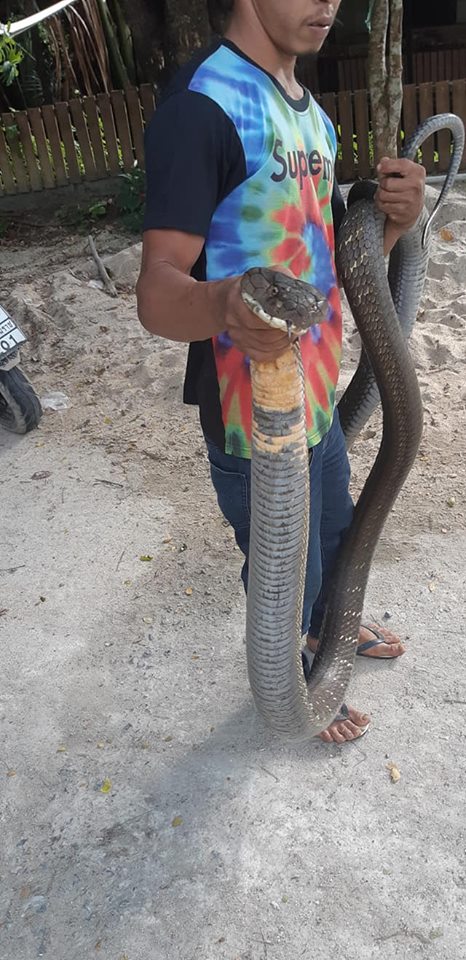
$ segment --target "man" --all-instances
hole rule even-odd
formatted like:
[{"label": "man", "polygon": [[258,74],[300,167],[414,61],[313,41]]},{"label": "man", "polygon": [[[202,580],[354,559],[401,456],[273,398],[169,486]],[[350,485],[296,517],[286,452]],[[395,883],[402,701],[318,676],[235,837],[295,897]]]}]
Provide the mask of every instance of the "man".
[{"label": "man", "polygon": [[[334,402],[341,350],[341,306],[334,262],[334,232],[345,210],[334,176],[336,141],[331,122],[295,77],[296,56],[320,51],[337,14],[339,2],[308,0],[216,0],[221,11],[230,15],[224,38],[180,71],[148,129],[146,142],[147,196],[142,268],[138,286],[139,316],[144,327],[157,335],[190,343],[184,401],[198,404],[219,505],[235,531],[236,539],[246,558],[242,576],[246,586],[250,515],[251,399],[249,360],[272,361],[288,348],[287,335],[264,325],[245,305],[240,294],[240,277],[251,266],[274,266],[312,283],[326,295],[329,305],[327,320],[300,339],[306,380],[306,411],[311,483],[311,530],[302,627],[309,651],[315,648],[325,606],[326,590],[342,537],[350,522],[353,508],[348,490],[349,465]],[[423,205],[425,170],[409,161],[384,159],[379,167],[378,207],[387,215],[384,250],[388,253],[401,235],[415,224]],[[321,736],[324,741],[341,743],[361,736],[370,719],[352,707],[347,709]],[[359,653],[386,657],[400,655],[405,650],[393,633],[362,627]]]}]

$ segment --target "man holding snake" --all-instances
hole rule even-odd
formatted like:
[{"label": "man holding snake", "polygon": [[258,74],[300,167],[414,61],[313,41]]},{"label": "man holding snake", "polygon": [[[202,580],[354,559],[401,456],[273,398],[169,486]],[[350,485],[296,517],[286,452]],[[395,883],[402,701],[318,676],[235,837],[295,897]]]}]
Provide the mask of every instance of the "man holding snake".
[{"label": "man holding snake", "polygon": [[[147,197],[141,274],[138,284],[139,317],[144,327],[154,334],[190,344],[184,391],[185,402],[198,405],[219,504],[246,558],[242,576],[246,587],[250,518],[251,398],[249,360],[273,361],[289,347],[288,335],[265,324],[246,307],[240,292],[240,277],[252,266],[273,267],[312,284],[324,293],[329,303],[327,321],[312,328],[301,340],[306,386],[306,413],[311,485],[310,539],[302,627],[308,653],[315,650],[325,607],[326,593],[341,540],[351,520],[353,507],[349,492],[350,469],[335,404],[341,349],[341,304],[334,260],[335,235],[344,213],[344,203],[334,177],[336,137],[330,120],[294,76],[297,56],[319,52],[335,20],[341,0],[210,0],[228,19],[225,36],[181,69],[166,92],[148,128],[146,140]],[[425,169],[409,160],[383,158],[379,166],[376,204],[386,214],[385,253],[416,223],[424,203]],[[375,625],[362,625],[358,653],[376,658],[393,658],[405,652],[398,636]],[[369,718],[352,707],[320,735],[324,741],[342,743],[358,738],[367,729]]]}]

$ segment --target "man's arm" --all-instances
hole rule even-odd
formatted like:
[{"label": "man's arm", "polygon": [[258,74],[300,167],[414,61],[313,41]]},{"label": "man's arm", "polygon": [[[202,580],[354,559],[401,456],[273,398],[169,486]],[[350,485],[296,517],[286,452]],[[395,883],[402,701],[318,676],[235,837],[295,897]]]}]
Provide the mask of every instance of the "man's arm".
[{"label": "man's arm", "polygon": [[[386,216],[384,243],[385,257],[390,253],[399,238],[415,225],[423,209],[425,198],[425,187],[426,171],[422,165],[405,159],[393,159],[383,158],[378,167],[379,186],[374,197],[378,207]],[[346,211],[346,207],[338,185],[335,180],[332,198],[332,209],[336,236]]]},{"label": "man's arm", "polygon": [[189,342],[206,340],[226,330],[236,347],[256,361],[270,361],[281,355],[290,346],[287,334],[264,323],[245,305],[240,292],[241,277],[233,277],[218,281],[201,282],[192,278],[189,273],[203,250],[204,238],[172,230],[148,230],[144,233],[142,265],[137,287],[138,312],[141,323],[149,332],[174,341]]},{"label": "man's arm", "polygon": [[383,158],[378,165],[379,186],[375,198],[378,207],[386,216],[384,252],[388,255],[400,237],[411,229],[416,223],[423,209],[424,202],[426,171],[422,165],[406,159],[395,159]]}]

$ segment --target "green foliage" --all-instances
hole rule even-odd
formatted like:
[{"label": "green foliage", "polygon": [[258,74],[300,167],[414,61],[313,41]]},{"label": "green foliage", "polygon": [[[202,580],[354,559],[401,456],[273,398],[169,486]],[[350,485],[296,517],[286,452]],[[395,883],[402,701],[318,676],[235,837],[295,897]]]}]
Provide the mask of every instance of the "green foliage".
[{"label": "green foliage", "polygon": [[100,199],[88,206],[88,214],[91,220],[97,220],[107,216],[110,201],[105,199]]},{"label": "green foliage", "polygon": [[140,233],[142,229],[145,195],[145,175],[143,170],[136,165],[132,171],[121,175],[121,185],[119,194],[117,200],[117,207],[118,213],[123,224],[129,231],[136,233]]},{"label": "green foliage", "polygon": [[4,33],[0,34],[0,81],[6,86],[11,86],[18,77],[19,73],[19,67],[24,58],[24,51],[8,33],[9,24],[7,24]]}]

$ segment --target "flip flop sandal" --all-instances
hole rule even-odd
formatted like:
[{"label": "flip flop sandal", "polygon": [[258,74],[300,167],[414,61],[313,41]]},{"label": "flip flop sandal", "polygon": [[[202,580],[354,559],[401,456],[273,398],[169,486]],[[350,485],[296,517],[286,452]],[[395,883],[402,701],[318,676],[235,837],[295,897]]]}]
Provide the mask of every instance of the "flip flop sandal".
[{"label": "flip flop sandal", "polygon": [[[350,719],[349,710],[346,704],[342,704],[339,712],[335,718],[332,723],[344,722],[346,720]],[[350,743],[355,742],[362,738],[366,733],[370,725],[370,720],[364,727],[360,727],[356,724],[360,732],[358,737],[353,738],[352,740],[346,741]]]},{"label": "flip flop sandal", "polygon": [[[311,673],[312,662],[314,655],[309,648],[306,648],[301,651],[303,670],[306,682],[308,684]],[[350,719],[348,708],[346,704],[342,704],[340,710],[332,722],[333,723],[343,722],[346,720]],[[349,743],[354,742],[364,736],[370,726],[370,722],[364,727],[357,727],[361,731],[360,735],[352,740],[348,741]]]},{"label": "flip flop sandal", "polygon": [[369,657],[366,652],[382,644],[387,643],[387,639],[383,635],[377,628],[364,624],[360,624],[363,627],[374,635],[374,639],[358,644],[357,650],[356,652],[358,656],[365,657],[372,660],[383,660],[387,659],[392,660],[397,659],[397,656],[394,656],[387,654],[376,657]]}]

